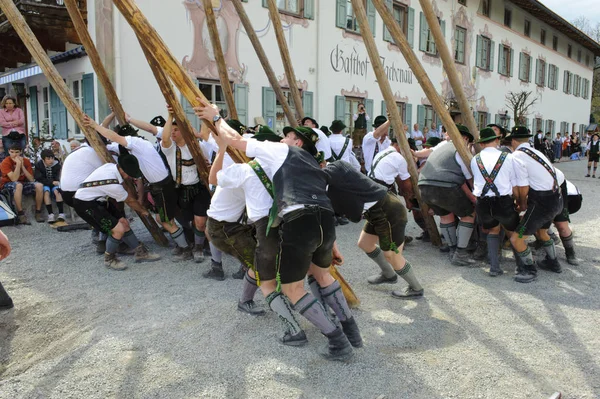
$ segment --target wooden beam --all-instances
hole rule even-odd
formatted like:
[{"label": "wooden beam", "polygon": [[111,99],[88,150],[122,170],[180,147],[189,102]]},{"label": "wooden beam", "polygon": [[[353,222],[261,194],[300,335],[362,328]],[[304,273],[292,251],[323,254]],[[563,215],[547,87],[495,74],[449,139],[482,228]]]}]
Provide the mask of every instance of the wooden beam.
[{"label": "wooden beam", "polygon": [[296,77],[292,63],[290,54],[284,34],[278,8],[275,0],[267,0],[270,16],[276,36],[277,41],[289,87],[295,107],[297,120],[301,120],[304,116],[304,113],[302,101],[297,83]]},{"label": "wooden beam", "polygon": [[[268,59],[260,42],[254,30],[251,22],[245,11],[244,7],[240,0],[231,0],[239,16],[247,35],[250,40],[262,66],[266,74],[270,84],[275,93],[277,99],[280,103],[291,127],[295,127],[298,125],[295,116],[292,112],[287,100],[283,93]],[[289,75],[287,80],[290,80]]]},{"label": "wooden beam", "polygon": [[[114,160],[98,136],[95,130],[84,125],[84,114],[80,106],[75,100],[68,87],[52,63],[50,59],[36,38],[23,17],[19,12],[12,0],[0,0],[0,7],[24,43],[63,103],[85,136],[89,143],[104,162],[110,163],[114,163]],[[157,225],[154,219],[139,214],[140,218],[144,223],[158,244],[168,246],[168,241]],[[134,195],[135,191],[131,191],[133,185],[129,182],[128,187],[129,195]]]},{"label": "wooden beam", "polygon": [[385,100],[392,125],[403,156],[407,162],[408,170],[410,174],[413,191],[422,211],[423,217],[427,225],[431,239],[432,244],[436,246],[441,246],[441,239],[435,222],[432,216],[428,212],[428,206],[422,201],[418,184],[418,173],[403,126],[402,119],[394,98],[389,81],[384,70],[374,37],[369,25],[365,8],[362,0],[352,0],[353,9],[360,28],[360,32],[363,38],[376,78]]},{"label": "wooden beam", "polygon": [[233,94],[230,83],[223,52],[217,28],[215,15],[212,6],[212,0],[203,0],[203,2],[206,18],[207,25],[214,55],[217,65],[221,85],[228,109],[228,115],[230,119],[238,120],[238,115]]}]

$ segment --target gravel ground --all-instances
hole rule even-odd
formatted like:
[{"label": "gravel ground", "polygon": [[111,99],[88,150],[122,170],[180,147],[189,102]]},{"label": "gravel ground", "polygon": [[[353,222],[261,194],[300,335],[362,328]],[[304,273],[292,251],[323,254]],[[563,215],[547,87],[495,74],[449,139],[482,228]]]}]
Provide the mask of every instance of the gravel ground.
[{"label": "gravel ground", "polygon": [[[487,277],[484,264],[479,268],[454,268],[436,248],[414,241],[405,251],[427,291],[424,299],[404,302],[390,297],[389,291],[405,285],[370,287],[365,279],[377,269],[355,245],[361,226],[349,225],[338,228],[338,241],[347,261],[341,270],[363,303],[355,312],[365,343],[348,364],[324,361],[316,352],[326,339],[303,319],[310,345],[302,348],[285,347],[276,342],[283,329],[273,314],[257,318],[238,313],[235,305],[241,285],[240,280],[210,281],[200,277],[208,264],[171,263],[166,249],[156,249],[168,260],[150,264],[132,264],[126,272],[114,272],[103,268],[101,256],[93,254],[88,231],[60,233],[43,224],[3,229],[13,245],[13,254],[0,265],[0,279],[14,299],[16,309],[0,313],[0,398],[457,398],[547,398],[557,390],[566,398],[600,398],[600,317],[600,269],[598,217],[593,205],[600,192],[600,181],[584,178],[584,161],[558,164],[584,194],[584,207],[572,218],[578,256],[584,261],[577,268],[566,264],[562,247],[557,249],[565,271],[559,275],[542,271],[537,282],[523,285],[512,281],[514,263],[505,250],[502,266],[510,273],[494,279]],[[137,220],[133,225],[139,237],[149,244],[151,239]],[[236,263],[226,258],[225,265],[228,275],[236,270]],[[416,224],[410,223],[408,233],[418,235]]]}]

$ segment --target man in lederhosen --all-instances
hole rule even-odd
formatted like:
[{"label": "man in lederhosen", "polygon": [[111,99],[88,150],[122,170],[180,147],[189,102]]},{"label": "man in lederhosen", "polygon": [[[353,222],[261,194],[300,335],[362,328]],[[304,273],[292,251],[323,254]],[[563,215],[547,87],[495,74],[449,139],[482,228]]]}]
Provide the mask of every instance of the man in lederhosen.
[{"label": "man in lederhosen", "polygon": [[390,146],[391,142],[388,136],[389,128],[390,123],[385,116],[381,115],[375,118],[373,125],[374,130],[365,135],[362,141],[362,149],[364,161],[364,167],[367,174],[369,174],[373,160],[378,153],[386,149]]}]

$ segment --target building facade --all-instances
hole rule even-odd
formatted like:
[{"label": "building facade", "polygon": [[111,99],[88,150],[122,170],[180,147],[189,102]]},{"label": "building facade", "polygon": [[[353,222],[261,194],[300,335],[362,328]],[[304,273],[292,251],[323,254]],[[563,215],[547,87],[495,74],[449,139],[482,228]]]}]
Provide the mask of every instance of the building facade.
[{"label": "building facade", "polygon": [[[473,113],[480,127],[493,122],[513,126],[515,122],[506,100],[507,93],[527,91],[537,99],[522,122],[535,131],[539,129],[553,133],[582,132],[589,125],[594,58],[600,55],[600,45],[592,41],[535,0],[433,0],[433,5],[448,44],[454,52],[455,63]],[[326,125],[335,119],[343,119],[350,128],[359,103],[364,103],[371,119],[387,111],[353,13],[350,0],[277,0],[298,83],[301,90],[305,114]],[[88,5],[88,27],[114,76],[115,87],[127,112],[138,119],[148,120],[165,112],[164,101],[132,30],[119,12],[102,6],[103,0],[95,0],[96,6]],[[260,117],[279,132],[288,123],[230,0],[213,0],[219,33],[240,120],[251,126],[258,123]],[[138,5],[177,58],[195,79],[208,99],[226,109],[201,0],[172,1],[138,0]],[[439,126],[439,121],[429,102],[370,0],[365,0],[367,14],[396,102],[407,125]],[[0,89],[10,93],[15,82],[27,88],[28,129],[36,134],[45,126],[60,140],[78,136],[80,132],[43,75],[30,72],[24,77],[23,68],[0,75]],[[458,122],[462,119],[425,18],[417,0],[386,0],[389,6],[430,78]],[[95,75],[87,56],[58,64],[57,68],[86,112],[101,120],[107,112]],[[287,91],[288,85],[265,0],[248,0],[244,5],[282,87]],[[187,102],[182,101],[193,123],[200,126]]]}]

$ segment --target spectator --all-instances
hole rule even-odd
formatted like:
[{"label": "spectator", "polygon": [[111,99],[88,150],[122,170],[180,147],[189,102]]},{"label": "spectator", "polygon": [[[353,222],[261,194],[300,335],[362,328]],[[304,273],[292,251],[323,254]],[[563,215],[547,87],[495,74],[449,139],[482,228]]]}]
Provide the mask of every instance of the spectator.
[{"label": "spectator", "polygon": [[415,144],[417,148],[421,148],[424,140],[424,136],[422,132],[419,130],[419,126],[418,124],[414,124],[414,128],[412,132],[411,133],[411,137],[415,142]]},{"label": "spectator", "polygon": [[15,144],[19,144],[20,148],[24,149],[26,147],[25,124],[24,112],[17,106],[16,99],[10,96],[5,96],[0,104],[0,126],[2,129],[2,139],[5,155],[9,156],[9,151]]},{"label": "spectator", "polygon": [[72,152],[81,146],[81,142],[80,142],[77,140],[72,140],[70,143],[70,152]]},{"label": "spectator", "polygon": [[[0,281],[0,311],[8,310],[14,307],[13,302],[11,298],[5,290]],[[0,230],[0,260],[6,259],[9,255],[11,251],[11,247],[9,242],[5,234]]]},{"label": "spectator", "polygon": [[[60,175],[62,164],[56,159],[52,150],[46,149],[41,152],[41,159],[36,165],[35,176],[35,180],[43,185],[44,202],[48,213],[47,223],[52,223],[65,220],[62,195],[59,187],[60,183]],[[56,219],[52,209],[52,197],[54,197],[59,211],[58,219]]]},{"label": "spectator", "polygon": [[53,140],[51,143],[51,149],[54,154],[54,157],[62,164],[67,155],[65,151],[57,140]]},{"label": "spectator", "polygon": [[431,128],[428,135],[426,135],[426,139],[432,138],[433,137],[438,138],[442,139],[441,138],[440,130],[437,128],[436,127],[435,123],[431,123]]},{"label": "spectator", "polygon": [[554,150],[555,158],[556,162],[560,162],[560,160],[562,156],[562,141],[561,134],[557,133],[555,138],[554,141]]},{"label": "spectator", "polygon": [[571,154],[570,152],[571,146],[571,141],[567,131],[564,135],[563,138],[563,153],[562,155],[567,157],[568,158],[569,158]]},{"label": "spectator", "polygon": [[364,103],[359,103],[357,113],[353,115],[354,127],[352,134],[353,143],[355,147],[362,147],[362,141],[366,133],[367,123],[370,119],[370,116],[366,112]]},{"label": "spectator", "polygon": [[43,184],[34,182],[34,176],[30,159],[22,157],[22,148],[18,145],[14,145],[9,151],[9,156],[0,165],[0,170],[2,174],[0,182],[0,188],[6,188],[13,194],[18,216],[18,222],[22,224],[30,224],[26,216],[23,211],[22,204],[23,195],[30,195],[35,194],[36,209],[35,214],[36,221],[40,223],[45,222],[41,215],[41,209],[43,197]]}]

